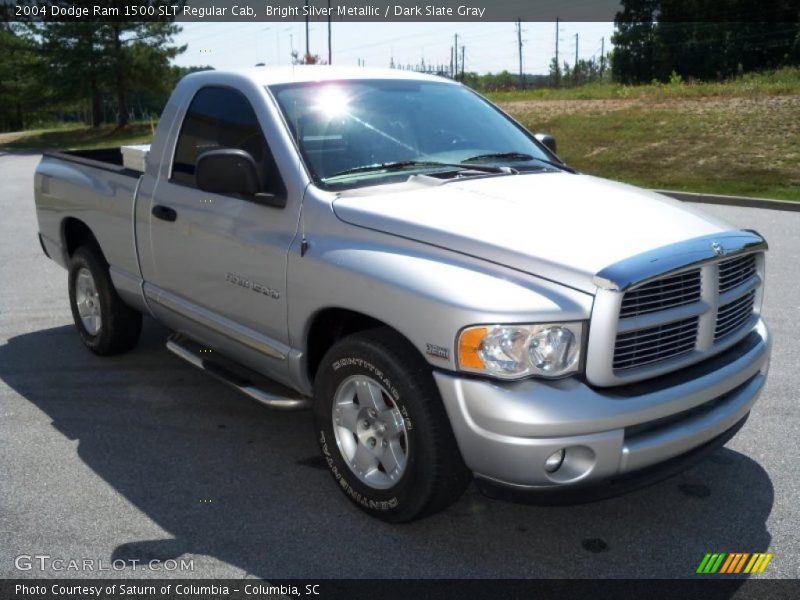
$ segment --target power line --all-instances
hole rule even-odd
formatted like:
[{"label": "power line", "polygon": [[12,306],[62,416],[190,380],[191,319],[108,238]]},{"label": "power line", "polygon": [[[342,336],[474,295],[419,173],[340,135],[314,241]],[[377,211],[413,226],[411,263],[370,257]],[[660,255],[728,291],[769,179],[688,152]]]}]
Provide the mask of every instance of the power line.
[{"label": "power line", "polygon": [[244,28],[249,28],[251,24],[244,24],[228,29],[223,29],[223,30],[193,38],[185,41],[187,44],[195,42],[199,40],[219,36],[217,35],[228,34],[234,31],[240,30]]}]

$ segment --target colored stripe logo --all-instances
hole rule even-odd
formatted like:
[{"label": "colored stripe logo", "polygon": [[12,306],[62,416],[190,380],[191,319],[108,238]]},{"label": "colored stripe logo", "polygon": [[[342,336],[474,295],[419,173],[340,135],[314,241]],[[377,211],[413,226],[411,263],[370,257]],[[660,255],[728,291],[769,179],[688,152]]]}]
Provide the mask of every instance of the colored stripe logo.
[{"label": "colored stripe logo", "polygon": [[697,568],[696,573],[701,574],[734,574],[743,573],[748,574],[763,573],[773,556],[773,553],[706,553],[700,564]]}]

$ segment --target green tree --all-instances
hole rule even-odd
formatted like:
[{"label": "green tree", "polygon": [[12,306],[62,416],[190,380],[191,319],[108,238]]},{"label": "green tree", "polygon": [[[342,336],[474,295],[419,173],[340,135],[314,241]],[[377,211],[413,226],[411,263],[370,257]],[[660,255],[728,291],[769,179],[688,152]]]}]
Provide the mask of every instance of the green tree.
[{"label": "green tree", "polygon": [[[133,91],[144,89],[156,90],[164,88],[169,81],[170,60],[185,50],[186,46],[178,47],[172,45],[173,37],[180,31],[180,27],[171,22],[141,22],[119,21],[105,24],[102,28],[108,70],[109,82],[115,97],[117,109],[117,126],[124,127],[129,121],[129,94]],[[161,2],[150,2],[155,5]]]},{"label": "green tree", "polygon": [[549,75],[551,83],[554,87],[558,87],[560,85],[562,73],[557,60],[554,56],[551,60],[549,67]]},{"label": "green tree", "polygon": [[685,79],[720,79],[755,70],[768,69],[800,62],[794,48],[800,28],[800,0],[773,0],[767,4],[760,0],[622,0],[623,9],[615,16],[616,32],[612,40],[615,46],[612,56],[612,71],[615,80],[625,83],[647,82],[654,80],[667,81],[673,71]]},{"label": "green tree", "polygon": [[71,22],[44,22],[32,24],[31,28],[39,41],[38,51],[47,60],[47,73],[40,73],[46,88],[45,103],[49,105],[67,104],[89,99],[91,108],[91,125],[97,127],[102,121],[102,96],[107,70],[107,60],[103,37],[104,23],[76,21]]},{"label": "green tree", "polygon": [[322,65],[327,64],[325,60],[318,54],[308,54],[300,55],[299,51],[295,50],[291,53],[291,58],[292,64],[297,65]]},{"label": "green tree", "polygon": [[24,28],[7,22],[0,22],[0,130],[9,131],[24,129],[27,125],[26,115],[30,112],[29,107],[41,106],[40,99],[42,88],[37,73],[42,72],[42,62],[37,53],[34,41]]},{"label": "green tree", "polygon": [[[162,97],[173,83],[170,61],[186,48],[173,46],[173,38],[181,29],[171,20],[149,21],[125,21],[117,19],[110,21],[33,22],[29,27],[49,68],[41,76],[49,91],[48,100],[54,104],[89,100],[91,104],[91,124],[98,127],[102,120],[102,100],[105,93],[113,95],[116,111],[117,126],[124,127],[129,121],[129,103],[132,95]],[[118,3],[108,0],[96,0],[92,2],[65,2],[57,0],[48,4],[95,4],[99,6],[116,7]],[[164,0],[143,0],[137,5],[157,8],[170,4]]]},{"label": "green tree", "polygon": [[615,21],[616,31],[612,38],[614,49],[612,55],[612,70],[615,80],[625,83],[632,83],[650,81],[654,76],[654,59],[656,54],[655,25],[655,15],[659,4],[659,0],[622,0],[623,10],[616,15]]}]

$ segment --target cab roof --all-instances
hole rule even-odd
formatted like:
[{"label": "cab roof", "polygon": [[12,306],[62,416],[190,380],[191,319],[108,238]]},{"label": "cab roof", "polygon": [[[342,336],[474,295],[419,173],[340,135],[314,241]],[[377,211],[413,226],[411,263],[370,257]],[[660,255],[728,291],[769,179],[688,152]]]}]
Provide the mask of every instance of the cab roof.
[{"label": "cab roof", "polygon": [[405,70],[321,65],[295,65],[297,66],[263,67],[255,67],[243,69],[232,69],[196,72],[189,77],[200,76],[204,73],[213,73],[219,75],[228,73],[244,77],[261,86],[267,86],[291,83],[299,83],[323,81],[392,79],[401,80],[424,81],[457,84],[448,78]]}]

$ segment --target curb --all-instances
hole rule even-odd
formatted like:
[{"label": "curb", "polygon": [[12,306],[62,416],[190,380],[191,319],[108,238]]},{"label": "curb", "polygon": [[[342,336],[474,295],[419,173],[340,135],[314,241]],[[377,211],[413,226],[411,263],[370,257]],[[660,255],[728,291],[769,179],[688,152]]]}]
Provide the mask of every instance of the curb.
[{"label": "curb", "polygon": [[800,212],[800,202],[787,201],[768,199],[744,197],[708,194],[663,190],[652,190],[658,193],[668,196],[681,201],[688,202],[756,208],[796,212]]}]

